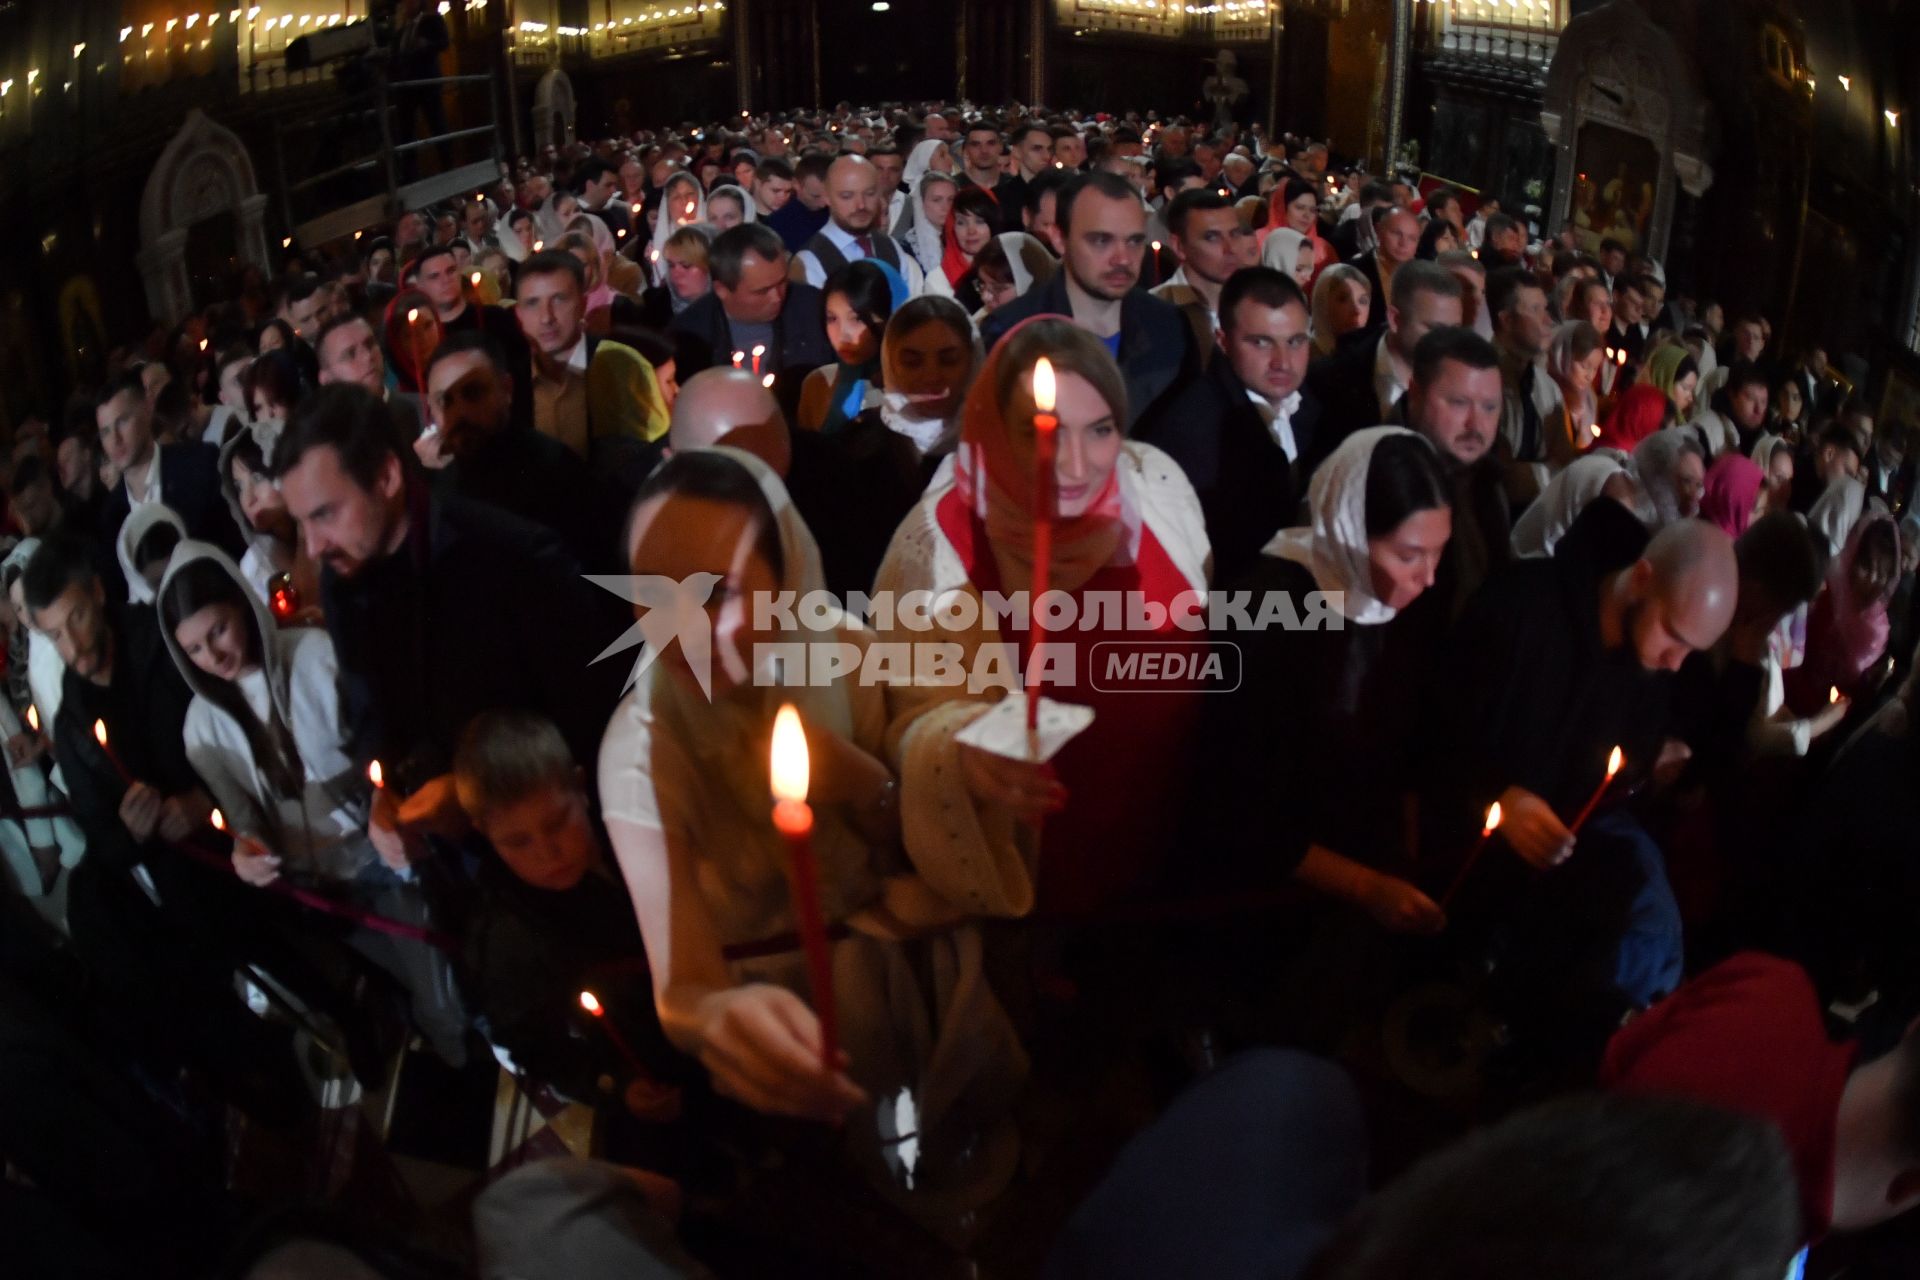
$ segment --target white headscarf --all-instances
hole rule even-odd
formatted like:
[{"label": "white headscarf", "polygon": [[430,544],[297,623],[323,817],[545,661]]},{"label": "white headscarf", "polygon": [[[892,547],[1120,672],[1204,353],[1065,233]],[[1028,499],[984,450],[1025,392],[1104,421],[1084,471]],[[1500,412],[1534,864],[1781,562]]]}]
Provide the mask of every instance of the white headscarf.
[{"label": "white headscarf", "polygon": [[906,158],[906,167],[900,170],[900,186],[906,187],[906,203],[889,229],[897,239],[914,221],[914,214],[920,202],[920,178],[927,177],[927,171],[933,168],[933,156],[947,144],[936,138],[922,138]]},{"label": "white headscarf", "polygon": [[1300,250],[1302,246],[1310,243],[1307,237],[1290,227],[1275,228],[1267,237],[1262,249],[1262,265],[1279,271],[1290,279],[1294,279]]},{"label": "white headscarf", "polygon": [[1311,526],[1281,530],[1265,548],[1263,553],[1306,565],[1320,590],[1332,596],[1342,617],[1357,625],[1378,625],[1391,621],[1398,611],[1373,595],[1365,501],[1371,457],[1380,442],[1394,435],[1416,435],[1404,428],[1385,426],[1366,429],[1350,435],[1315,472],[1308,493]]},{"label": "white headscarf", "polygon": [[1005,252],[1017,296],[1023,296],[1033,288],[1036,282],[1027,260],[1028,247],[1042,254],[1048,253],[1037,237],[1022,231],[1010,231],[999,234],[996,238]]},{"label": "white headscarf", "polygon": [[713,198],[724,193],[730,193],[737,198],[743,209],[743,223],[755,223],[758,217],[755,203],[750,194],[735,183],[723,183],[713,188],[705,197],[709,203]]},{"label": "white headscarf", "polygon": [[[684,171],[680,171],[669,177],[663,188],[663,198],[657,213],[648,260],[649,278],[656,285],[665,281],[667,267],[664,251],[666,242],[680,227],[707,222],[706,201],[696,177]],[[676,187],[690,187],[695,209],[693,219],[681,222],[687,197],[676,193]],[[750,213],[752,205],[750,198],[746,203]]]},{"label": "white headscarf", "polygon": [[1750,453],[1750,460],[1762,468],[1763,472],[1770,472],[1772,454],[1775,448],[1781,443],[1783,438],[1778,434],[1770,432],[1762,432]]},{"label": "white headscarf", "polygon": [[1613,477],[1626,471],[1623,454],[1613,450],[1597,450],[1575,460],[1557,474],[1514,524],[1510,538],[1514,554],[1523,558],[1542,558],[1551,555],[1555,547],[1584,509],[1599,496]]},{"label": "white headscarf", "polygon": [[925,212],[923,196],[925,185],[930,181],[955,182],[950,175],[938,172],[924,174],[913,184],[902,218],[905,227],[903,239],[906,246],[928,280],[938,276],[944,280],[943,260],[945,250],[942,227],[934,224]]},{"label": "white headscarf", "polygon": [[1630,468],[1641,489],[1642,503],[1641,517],[1651,532],[1657,532],[1682,518],[1674,475],[1680,457],[1687,452],[1702,452],[1697,434],[1683,426],[1655,431],[1641,440],[1633,450]]},{"label": "white headscarf", "polygon": [[1845,549],[1849,535],[1866,510],[1866,488],[1863,481],[1844,477],[1835,477],[1814,503],[1808,514],[1808,524],[1813,533],[1826,541],[1830,555],[1837,556]]},{"label": "white headscarf", "polygon": [[134,555],[142,539],[157,526],[164,524],[171,525],[183,541],[187,538],[187,528],[179,515],[163,503],[155,502],[136,506],[123,523],[116,541],[116,549],[128,590],[129,602],[133,604],[153,604],[156,594],[136,565]]}]

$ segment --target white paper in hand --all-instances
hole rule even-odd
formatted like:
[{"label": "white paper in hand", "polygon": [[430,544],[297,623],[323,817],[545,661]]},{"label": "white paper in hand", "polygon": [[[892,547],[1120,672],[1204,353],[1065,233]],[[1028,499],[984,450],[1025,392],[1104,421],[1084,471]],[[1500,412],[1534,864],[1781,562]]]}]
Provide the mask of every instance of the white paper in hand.
[{"label": "white paper in hand", "polygon": [[1005,758],[1043,764],[1094,721],[1092,708],[1064,703],[1041,697],[1036,740],[1030,739],[1026,723],[1027,694],[1021,691],[1008,694],[989,711],[957,734],[957,741]]}]

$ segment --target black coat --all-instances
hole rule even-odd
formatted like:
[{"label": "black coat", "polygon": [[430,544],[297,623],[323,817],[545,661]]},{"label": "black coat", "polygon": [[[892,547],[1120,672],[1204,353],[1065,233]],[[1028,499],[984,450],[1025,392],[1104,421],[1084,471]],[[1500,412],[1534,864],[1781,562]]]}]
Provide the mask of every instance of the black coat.
[{"label": "black coat", "polygon": [[512,415],[515,425],[531,429],[534,421],[533,402],[533,370],[531,349],[513,311],[509,308],[469,303],[455,321],[444,322],[445,333],[479,332],[489,336],[500,348],[512,380]]},{"label": "black coat", "polygon": [[[1183,468],[1201,503],[1214,558],[1214,581],[1226,584],[1250,568],[1276,532],[1295,523],[1305,471],[1298,459],[1290,460],[1274,438],[1228,359],[1213,360],[1206,373],[1172,398],[1135,435],[1167,452]],[[1300,460],[1313,455],[1320,415],[1316,401],[1305,392],[1291,422]]]},{"label": "black coat", "polygon": [[1429,797],[1422,813],[1442,849],[1472,840],[1488,804],[1508,785],[1521,786],[1542,798],[1569,823],[1602,779],[1611,747],[1621,745],[1631,768],[1650,766],[1668,724],[1671,675],[1644,670],[1628,645],[1606,650],[1600,636],[1599,593],[1603,577],[1633,563],[1649,541],[1645,528],[1621,504],[1605,498],[1589,505],[1549,559],[1516,561],[1487,581],[1448,635],[1429,702],[1423,776]]},{"label": "black coat", "polygon": [[542,527],[557,536],[575,560],[592,572],[617,572],[624,557],[618,543],[625,507],[620,495],[566,445],[536,430],[509,427],[475,450],[464,455],[433,476],[435,492],[491,505]]},{"label": "black coat", "polygon": [[[1199,374],[1200,361],[1188,323],[1180,309],[1136,286],[1123,298],[1118,363],[1126,383],[1129,430],[1152,416],[1162,398],[1174,393]],[[1034,315],[1051,314],[1071,319],[1073,313],[1064,270],[1056,273],[1051,281],[994,312],[983,324],[982,341],[990,351],[1014,325]]]},{"label": "black coat", "polygon": [[928,479],[912,443],[886,426],[874,411],[862,414],[833,435],[810,431],[792,432],[792,463],[785,481],[796,508],[818,542],[827,589],[845,601],[849,592],[869,592],[895,532],[918,502]]},{"label": "black coat", "polygon": [[[835,362],[835,354],[826,339],[821,291],[803,283],[789,283],[786,301],[773,326],[773,338],[762,365],[776,374],[776,393],[791,420],[796,410],[799,387],[811,370]],[[672,334],[685,337],[678,345],[678,375],[683,382],[699,371],[729,362],[734,351],[740,349],[733,339],[731,326],[717,292],[709,292],[672,319]]]},{"label": "black coat", "polygon": [[[1208,699],[1204,812],[1221,825],[1216,843],[1231,881],[1276,886],[1289,877],[1312,842],[1382,870],[1396,870],[1406,857],[1402,796],[1410,785],[1410,768],[1421,700],[1441,638],[1435,614],[1403,611],[1387,624],[1293,629],[1277,626],[1220,636],[1240,647],[1241,685],[1229,695]],[[1251,590],[1255,610],[1266,591],[1286,592],[1303,620],[1317,585],[1305,566],[1273,557],[1260,557],[1246,577],[1222,581],[1226,590]]]},{"label": "black coat", "polygon": [[1314,361],[1309,369],[1305,387],[1320,407],[1320,427],[1316,448],[1307,455],[1309,475],[1342,441],[1355,432],[1388,422],[1374,387],[1373,374],[1381,334],[1363,330],[1338,344],[1332,354]]},{"label": "black coat", "polygon": [[[182,518],[189,538],[217,545],[237,558],[245,551],[240,530],[236,527],[219,486],[219,449],[203,441],[191,441],[158,445],[162,503]],[[132,508],[124,479],[108,494],[101,515],[100,535],[109,556],[116,545],[119,533]]]},{"label": "black coat", "polygon": [[581,764],[590,767],[632,661],[630,655],[592,661],[621,631],[622,601],[583,579],[576,563],[550,532],[498,509],[459,498],[435,498],[416,488],[410,492],[410,533],[396,553],[369,563],[350,579],[323,569],[320,595],[339,662],[343,723],[350,728],[349,754],[362,763],[378,757],[401,785],[414,785],[447,770],[459,735],[475,714],[492,709],[531,709],[553,719]]}]

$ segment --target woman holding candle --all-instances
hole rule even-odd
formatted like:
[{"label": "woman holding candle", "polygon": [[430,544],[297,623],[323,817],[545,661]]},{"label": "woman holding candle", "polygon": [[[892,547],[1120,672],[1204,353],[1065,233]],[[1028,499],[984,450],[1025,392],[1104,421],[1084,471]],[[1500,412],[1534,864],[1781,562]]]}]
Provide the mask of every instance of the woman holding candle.
[{"label": "woman holding candle", "polygon": [[[1095,911],[1148,891],[1171,844],[1185,750],[1198,708],[1191,690],[1102,692],[1089,687],[1087,662],[1103,640],[1136,647],[1179,636],[1164,609],[1205,595],[1210,554],[1198,501],[1181,470],[1156,448],[1125,441],[1126,395],[1119,372],[1101,340],[1058,317],[1037,315],[1012,329],[993,351],[966,400],[958,449],[942,463],[919,506],[898,531],[875,583],[880,592],[930,591],[935,598],[1025,593],[1038,575],[1033,370],[1047,356],[1057,377],[1057,427],[1047,586],[1075,600],[1080,614],[1071,638],[1082,677],[1073,687],[1047,687],[1047,698],[1094,708],[1096,722],[1045,765],[1011,760],[959,742],[957,735],[1021,683],[1031,639],[1024,614],[1008,624],[981,610],[964,626],[942,611],[930,632],[901,630],[882,639],[957,644],[962,669],[998,672],[987,688],[896,683],[888,691],[888,748],[902,775],[907,846],[915,852],[941,850],[938,862],[990,867],[997,883],[954,899],[973,911],[1006,916],[1041,908],[1070,914]],[[1093,593],[1114,593],[1162,614],[1158,629],[1127,630],[1120,619],[1086,614]]]},{"label": "woman holding candle", "polygon": [[[344,899],[374,914],[412,924],[425,923],[427,910],[418,888],[384,865],[367,833],[371,799],[363,777],[345,753],[336,691],[338,675],[331,638],[320,628],[280,629],[229,558],[213,546],[182,542],[159,588],[158,609],[165,648],[194,695],[183,725],[187,759],[209,790],[233,837],[232,864],[240,879],[259,888],[282,879]],[[393,976],[406,992],[413,1020],[443,1059],[456,1066],[465,1060],[466,1018],[446,959],[425,943],[360,928],[348,935],[349,945]]]},{"label": "woman holding candle", "polygon": [[1809,618],[1805,661],[1785,674],[1786,703],[1799,716],[1813,716],[1828,705],[1830,689],[1837,687],[1842,695],[1855,700],[1873,693],[1881,673],[1891,627],[1888,605],[1898,585],[1901,561],[1899,531],[1891,515],[1875,509],[1856,522],[1848,533],[1841,553],[1831,561],[1823,591],[1814,601]]},{"label": "woman holding candle", "polygon": [[668,180],[653,229],[647,260],[651,264],[652,278],[650,283],[663,283],[667,277],[666,243],[681,228],[707,223],[706,200],[697,178],[681,170]]},{"label": "woman holding candle", "polygon": [[424,293],[409,288],[401,291],[388,306],[384,315],[382,330],[388,366],[393,370],[400,390],[418,395],[424,387],[424,372],[427,362],[444,334],[434,306]]},{"label": "woman holding candle", "polygon": [[1451,487],[1433,447],[1412,431],[1380,426],[1351,435],[1315,472],[1308,499],[1311,525],[1283,531],[1267,549],[1250,585],[1257,601],[1262,591],[1287,593],[1298,607],[1315,591],[1326,593],[1343,625],[1295,629],[1278,627],[1227,637],[1243,650],[1243,687],[1211,701],[1207,743],[1210,800],[1202,808],[1221,824],[1217,848],[1240,878],[1294,879],[1358,908],[1386,930],[1433,933],[1445,923],[1441,909],[1413,883],[1402,819],[1416,715],[1445,618],[1444,611],[1408,609],[1427,591],[1452,530]]},{"label": "woman holding candle", "polygon": [[[894,776],[881,757],[886,712],[880,687],[852,672],[832,678],[788,668],[789,687],[777,687],[781,646],[804,642],[859,659],[871,640],[859,623],[830,610],[813,630],[758,615],[752,601],[786,591],[802,599],[823,585],[817,547],[772,469],[747,453],[718,447],[678,452],[647,481],[634,508],[628,540],[632,569],[696,592],[689,600],[642,599],[649,616],[706,602],[707,616],[694,624],[711,645],[668,644],[617,709],[600,751],[600,788],[608,832],[639,917],[663,1028],[675,1045],[703,1062],[719,1090],[762,1112],[834,1120],[909,1088],[918,1107],[923,1175],[943,1168],[983,1126],[999,1119],[1024,1073],[1025,1057],[981,976],[979,937],[961,924],[965,909],[929,886],[936,873],[947,885],[966,882],[966,870],[954,863],[929,871],[920,856],[902,857]],[[809,759],[806,793],[820,903],[832,942],[832,1000],[842,1050],[836,1069],[822,1071],[822,995],[808,982],[785,842],[773,823],[769,744],[781,703],[795,703],[805,726]],[[877,1170],[881,1152],[872,1127],[855,1126],[853,1148]],[[892,1137],[893,1109],[881,1107],[879,1140]]]}]

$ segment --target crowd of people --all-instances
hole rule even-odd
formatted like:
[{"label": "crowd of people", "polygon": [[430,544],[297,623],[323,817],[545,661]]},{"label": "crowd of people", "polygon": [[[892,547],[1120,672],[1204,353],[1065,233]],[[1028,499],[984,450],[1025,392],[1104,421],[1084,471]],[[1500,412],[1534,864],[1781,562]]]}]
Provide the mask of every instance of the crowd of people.
[{"label": "crowd of people", "polygon": [[[1516,219],[1491,196],[1341,161],[1323,143],[1149,116],[846,105],[548,148],[467,198],[318,246],[114,357],[107,379],[14,435],[7,474],[5,938],[0,994],[7,1222],[29,1274],[426,1275],[912,1274],[875,1214],[964,1259],[1003,1209],[1057,1183],[1072,1195],[1023,1256],[1051,1276],[1774,1277],[1873,1256],[1861,1235],[1920,1201],[1920,955],[1912,934],[1917,515],[1910,424],[1875,420],[1817,343],[1685,293],[1644,253]],[[292,1029],[314,1027],[365,1088],[383,1087],[407,1045],[455,1070],[496,1060],[532,1089],[595,1109],[604,1159],[531,1164],[479,1197],[464,1258],[306,1218],[260,1227],[223,1157],[226,1122],[298,1131],[318,1104]],[[808,861],[775,809],[770,763],[789,706],[805,736]],[[1098,1165],[1063,1158],[1131,1063],[1151,1100]],[[780,1167],[798,1171],[806,1230],[740,1232]],[[1193,679],[1111,678],[1102,651],[1205,652]]]}]

